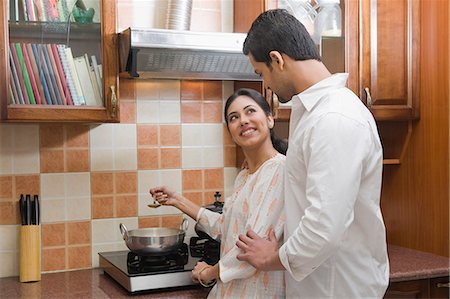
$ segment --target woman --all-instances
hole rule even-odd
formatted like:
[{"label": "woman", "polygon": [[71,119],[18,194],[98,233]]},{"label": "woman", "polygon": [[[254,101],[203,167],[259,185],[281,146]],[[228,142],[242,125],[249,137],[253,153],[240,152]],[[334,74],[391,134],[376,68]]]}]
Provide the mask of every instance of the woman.
[{"label": "woman", "polygon": [[174,206],[198,221],[199,227],[213,238],[221,240],[221,254],[220,261],[212,266],[200,261],[193,270],[193,279],[206,287],[216,281],[216,285],[209,294],[208,298],[233,298],[237,297],[246,298],[279,298],[285,296],[284,276],[283,272],[260,272],[247,263],[238,261],[236,257],[241,251],[235,246],[239,233],[244,233],[250,228],[262,237],[267,237],[269,230],[273,229],[278,240],[281,240],[284,222],[283,208],[284,204],[283,192],[286,143],[276,138],[272,131],[274,124],[269,105],[258,91],[250,89],[240,89],[229,97],[225,105],[224,116],[229,132],[235,143],[241,147],[245,156],[245,166],[238,175],[235,181],[233,194],[225,200],[223,214],[215,213],[200,207],[184,197],[169,190],[165,187],[157,187],[149,190],[153,197],[161,204]]}]

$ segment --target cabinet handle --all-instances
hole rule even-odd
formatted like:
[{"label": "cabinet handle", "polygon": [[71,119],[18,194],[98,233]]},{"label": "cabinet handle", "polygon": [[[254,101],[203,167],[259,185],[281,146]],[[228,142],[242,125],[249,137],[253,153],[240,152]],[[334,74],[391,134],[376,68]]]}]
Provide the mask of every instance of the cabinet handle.
[{"label": "cabinet handle", "polygon": [[364,89],[366,93],[367,99],[367,106],[370,108],[372,105],[372,99],[370,93],[370,91],[368,87],[364,88]]},{"label": "cabinet handle", "polygon": [[437,288],[450,288],[450,282],[446,282],[448,283],[438,283],[436,284]]},{"label": "cabinet handle", "polygon": [[116,117],[117,101],[117,99],[115,91],[115,86],[110,86],[111,92],[112,92],[111,97],[111,103],[112,107],[111,112],[111,117],[114,118]]}]

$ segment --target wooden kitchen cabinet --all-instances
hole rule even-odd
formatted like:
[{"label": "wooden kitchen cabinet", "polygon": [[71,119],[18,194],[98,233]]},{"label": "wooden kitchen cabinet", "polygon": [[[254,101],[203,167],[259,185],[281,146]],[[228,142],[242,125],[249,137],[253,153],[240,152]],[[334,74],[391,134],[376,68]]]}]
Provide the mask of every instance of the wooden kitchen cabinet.
[{"label": "wooden kitchen cabinet", "polygon": [[449,298],[449,277],[438,277],[440,278],[435,278],[415,280],[396,282],[390,283],[388,288],[384,297],[386,299],[400,299],[423,298]]},{"label": "wooden kitchen cabinet", "polygon": [[[86,24],[74,22],[69,23],[60,21],[44,21],[40,18],[33,21],[15,20],[9,21],[9,0],[0,0],[0,58],[0,120],[6,122],[87,122],[98,123],[119,121],[118,82],[118,50],[116,28],[116,0],[99,0],[99,5],[95,14],[100,15],[101,22],[95,22]],[[97,105],[66,105],[61,103],[52,105],[24,104],[10,103],[10,78],[9,47],[10,43],[18,43],[39,45],[44,44],[64,44],[70,46],[73,52],[73,57],[83,56],[85,52],[88,56],[95,55],[101,67],[102,84],[97,90],[103,95],[97,98]],[[40,65],[36,59],[36,64],[39,70]],[[92,97],[88,101],[92,103]],[[56,56],[52,59],[57,60]]]}]

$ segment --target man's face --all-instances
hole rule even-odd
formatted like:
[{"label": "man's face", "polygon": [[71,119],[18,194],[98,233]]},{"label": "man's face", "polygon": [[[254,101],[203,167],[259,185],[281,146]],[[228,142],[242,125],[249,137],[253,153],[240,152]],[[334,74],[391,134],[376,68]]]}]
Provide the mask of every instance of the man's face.
[{"label": "man's face", "polygon": [[255,73],[259,75],[263,79],[265,86],[273,91],[277,95],[280,102],[285,103],[291,100],[291,96],[287,95],[286,92],[285,84],[282,80],[282,75],[279,71],[279,69],[275,67],[271,67],[267,66],[265,62],[257,62],[254,58],[250,52],[249,59],[254,69]]}]

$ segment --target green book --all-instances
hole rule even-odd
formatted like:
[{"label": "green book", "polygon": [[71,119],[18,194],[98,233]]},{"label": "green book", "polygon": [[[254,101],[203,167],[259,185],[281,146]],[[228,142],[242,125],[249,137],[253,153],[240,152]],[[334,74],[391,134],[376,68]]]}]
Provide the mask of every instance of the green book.
[{"label": "green book", "polygon": [[21,47],[19,43],[15,43],[15,47],[16,49],[20,67],[23,75],[26,89],[27,93],[29,97],[30,104],[36,104],[33,91],[32,88],[30,79],[28,73],[25,63]]}]

